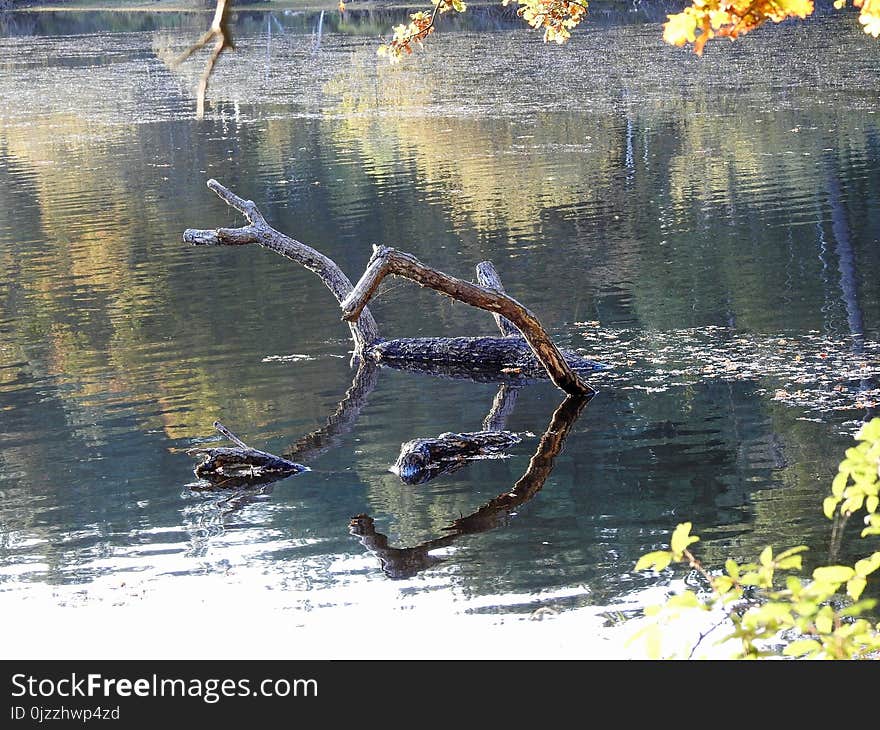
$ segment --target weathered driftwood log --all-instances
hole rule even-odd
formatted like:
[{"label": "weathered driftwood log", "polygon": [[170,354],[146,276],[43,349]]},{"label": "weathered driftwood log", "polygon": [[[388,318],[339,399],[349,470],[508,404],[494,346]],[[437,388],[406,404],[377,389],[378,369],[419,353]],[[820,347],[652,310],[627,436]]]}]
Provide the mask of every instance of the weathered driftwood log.
[{"label": "weathered driftwood log", "polygon": [[[572,351],[561,352],[552,342],[534,315],[504,293],[498,276],[489,262],[481,262],[477,275],[483,286],[453,278],[425,266],[409,255],[383,248],[377,249],[356,291],[341,269],[328,257],[272,228],[252,201],[242,199],[214,180],[208,180],[208,187],[229,205],[244,214],[250,224],[239,228],[189,229],[183,233],[184,241],[194,245],[241,245],[256,243],[301,264],[318,275],[343,308],[354,342],[355,355],[369,357],[386,366],[454,377],[468,377],[471,372],[474,379],[513,382],[550,376],[554,383],[568,393],[592,395],[594,391],[577,377],[604,367]],[[503,335],[512,335],[512,326],[523,335],[488,338],[418,338],[382,341],[379,336],[377,324],[365,305],[383,277],[389,273],[407,278],[494,314]]]},{"label": "weathered driftwood log", "polygon": [[[535,357],[521,337],[473,337],[401,338],[377,342],[365,353],[379,363],[398,369],[410,369],[449,375],[473,373],[475,380],[499,380],[512,382],[547,378],[547,370]],[[564,350],[558,351],[567,369],[573,373],[589,374],[604,369],[603,365],[587,359],[574,352]]]},{"label": "weathered driftwood log", "polygon": [[509,431],[480,431],[476,432],[455,433],[447,432],[436,437],[414,439],[403,444],[397,460],[391,470],[406,484],[423,484],[441,474],[447,474],[457,470],[474,458],[499,455],[521,441],[521,437]]},{"label": "weathered driftwood log", "polygon": [[556,410],[525,472],[510,491],[502,493],[471,514],[456,520],[444,529],[446,534],[411,547],[402,548],[390,546],[388,537],[376,531],[373,519],[365,514],[356,515],[349,523],[350,534],[357,536],[363,546],[378,558],[384,572],[391,578],[407,578],[443,560],[430,552],[450,545],[463,536],[486,531],[504,524],[512,511],[534,498],[540,491],[552,472],[555,462],[573,425],[590,399],[583,396],[568,396]]},{"label": "weathered driftwood log", "polygon": [[199,479],[205,480],[206,485],[194,484],[192,488],[198,490],[239,487],[245,485],[259,485],[278,480],[308,470],[308,467],[270,453],[251,448],[221,423],[216,420],[213,425],[222,434],[235,443],[236,447],[199,448],[192,449],[187,453],[200,455],[203,460],[195,467],[194,472]]},{"label": "weathered driftwood log", "polygon": [[[382,246],[376,246],[366,270],[351,292],[342,303],[344,321],[356,321],[363,309],[387,274],[409,279],[425,287],[431,288],[454,299],[502,316],[512,322],[520,332],[537,360],[543,365],[554,384],[569,394],[592,395],[596,392],[581,380],[546,333],[536,316],[517,301],[502,293],[448,275],[426,266],[412,255]],[[506,342],[517,342],[517,338],[502,338]]]}]

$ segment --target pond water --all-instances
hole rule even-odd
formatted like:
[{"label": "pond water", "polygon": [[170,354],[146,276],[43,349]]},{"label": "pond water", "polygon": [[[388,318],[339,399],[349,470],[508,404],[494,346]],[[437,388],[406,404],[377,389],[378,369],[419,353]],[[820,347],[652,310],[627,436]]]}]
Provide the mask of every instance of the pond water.
[{"label": "pond water", "polygon": [[[762,546],[810,545],[806,567],[867,553],[854,523],[835,537],[820,508],[838,464],[860,424],[877,413],[880,340],[880,47],[849,14],[760,30],[735,43],[711,42],[702,58],[663,44],[657,20],[599,13],[560,48],[500,14],[481,11],[433,36],[423,50],[393,67],[375,54],[376,44],[400,16],[386,13],[242,13],[235,26],[237,48],[218,62],[203,120],[194,115],[200,57],[173,71],[162,59],[185,48],[205,26],[205,15],[18,13],[6,17],[0,54],[0,606],[20,630],[5,649],[12,656],[170,656],[628,656],[617,632],[683,574],[633,573],[639,555],[664,546],[677,522],[692,521],[707,565],[756,557]],[[389,470],[406,440],[481,429],[499,385],[385,368],[356,377],[348,334],[333,298],[313,274],[263,248],[189,248],[181,232],[242,222],[205,185],[210,177],[256,203],[273,226],[331,256],[353,280],[361,275],[375,243],[395,246],[452,275],[472,279],[477,262],[493,260],[508,292],[535,312],[557,342],[609,365],[588,379],[599,394],[570,419],[562,453],[537,478],[529,463],[564,396],[546,380],[514,387],[505,426],[522,437],[505,458],[480,460],[421,484],[408,485]],[[256,449],[297,455],[311,470],[259,489],[212,492],[197,489],[192,448],[224,445],[211,424],[219,419]],[[384,337],[494,334],[492,316],[396,279],[370,304]],[[454,535],[447,529],[530,475],[515,506]],[[355,515],[372,517],[373,536],[352,534]],[[307,451],[299,440],[323,428]]]}]

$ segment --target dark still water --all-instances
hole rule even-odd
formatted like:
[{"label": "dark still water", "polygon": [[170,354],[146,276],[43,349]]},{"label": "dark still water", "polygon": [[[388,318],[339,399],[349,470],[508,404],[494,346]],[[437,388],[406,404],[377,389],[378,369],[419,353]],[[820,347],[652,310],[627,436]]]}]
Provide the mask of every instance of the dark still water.
[{"label": "dark still water", "polygon": [[[849,16],[766,29],[735,43],[711,43],[702,59],[662,44],[659,23],[587,22],[567,46],[544,45],[536,33],[478,14],[478,26],[437,33],[422,52],[394,67],[375,55],[377,40],[396,17],[278,14],[241,16],[235,52],[223,55],[211,82],[205,119],[194,118],[199,59],[174,72],[160,59],[195,39],[208,16],[12,15],[0,48],[0,603],[21,631],[6,652],[87,655],[353,656],[630,655],[616,638],[623,622],[683,575],[633,574],[638,556],[665,545],[676,522],[691,520],[707,564],[756,558],[762,546],[810,545],[806,567],[869,553],[853,523],[835,543],[820,503],[858,424],[877,413],[880,345],[880,46]],[[579,413],[561,413],[568,436],[554,462],[529,463],[564,396],[546,380],[507,390],[507,428],[523,437],[504,459],[484,459],[416,486],[389,471],[406,440],[481,428],[500,386],[385,368],[355,376],[347,331],[334,300],[313,274],[260,247],[192,248],[181,243],[184,229],[238,225],[242,220],[205,186],[211,177],[257,203],[273,226],[331,256],[353,280],[361,275],[375,243],[398,247],[453,275],[473,279],[475,263],[491,258],[511,295],[536,312],[556,340],[611,366],[589,378],[599,394]],[[189,448],[220,445],[213,421],[221,420],[256,449],[297,455],[311,470],[259,490],[199,491]],[[494,334],[492,316],[395,279],[370,306],[384,336]],[[477,511],[521,482],[511,510]]]}]

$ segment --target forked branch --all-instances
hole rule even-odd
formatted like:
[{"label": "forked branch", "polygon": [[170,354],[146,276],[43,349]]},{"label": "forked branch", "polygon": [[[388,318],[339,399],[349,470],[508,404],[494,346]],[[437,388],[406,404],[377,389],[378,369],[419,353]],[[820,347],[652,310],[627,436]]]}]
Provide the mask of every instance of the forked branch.
[{"label": "forked branch", "polygon": [[[270,226],[253,201],[242,199],[215,180],[211,179],[206,185],[231,207],[240,212],[248,221],[248,225],[239,228],[187,229],[183,235],[184,241],[193,245],[243,245],[255,243],[296,262],[317,274],[336,299],[341,304],[353,289],[351,282],[334,261],[308,246],[281,233]],[[349,327],[354,341],[356,354],[360,355],[364,348],[379,340],[378,324],[368,310],[363,310],[359,316],[349,321]]]},{"label": "forked branch", "polygon": [[534,355],[546,370],[553,383],[570,395],[594,395],[595,391],[580,379],[571,368],[563,355],[549,337],[534,314],[518,302],[502,292],[453,277],[424,265],[412,255],[384,246],[375,246],[373,255],[363,275],[342,303],[344,321],[356,321],[383,279],[389,274],[409,279],[424,287],[430,288],[459,301],[496,314],[510,321],[520,332]]}]

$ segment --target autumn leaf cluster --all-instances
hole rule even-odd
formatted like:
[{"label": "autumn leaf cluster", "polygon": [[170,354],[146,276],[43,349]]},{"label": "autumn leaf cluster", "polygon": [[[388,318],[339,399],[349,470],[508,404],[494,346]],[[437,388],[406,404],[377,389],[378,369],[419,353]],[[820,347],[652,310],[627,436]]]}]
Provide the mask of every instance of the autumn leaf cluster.
[{"label": "autumn leaf cluster", "polygon": [[[769,22],[778,23],[791,18],[805,19],[814,13],[814,0],[692,0],[691,4],[678,13],[668,15],[663,28],[663,41],[676,46],[689,46],[699,56],[709,40],[718,37],[736,38]],[[563,44],[569,40],[572,30],[585,19],[588,8],[587,0],[501,0],[504,6],[514,3],[519,6],[516,14],[533,28],[544,31],[543,41]],[[412,52],[414,45],[422,42],[434,31],[437,17],[447,11],[464,12],[467,7],[462,0],[433,0],[433,9],[411,14],[409,22],[394,27],[392,39],[379,47],[379,53],[395,61]],[[859,20],[865,32],[876,38],[880,35],[880,0],[835,0],[834,7],[841,10],[849,3],[860,11]]]}]

